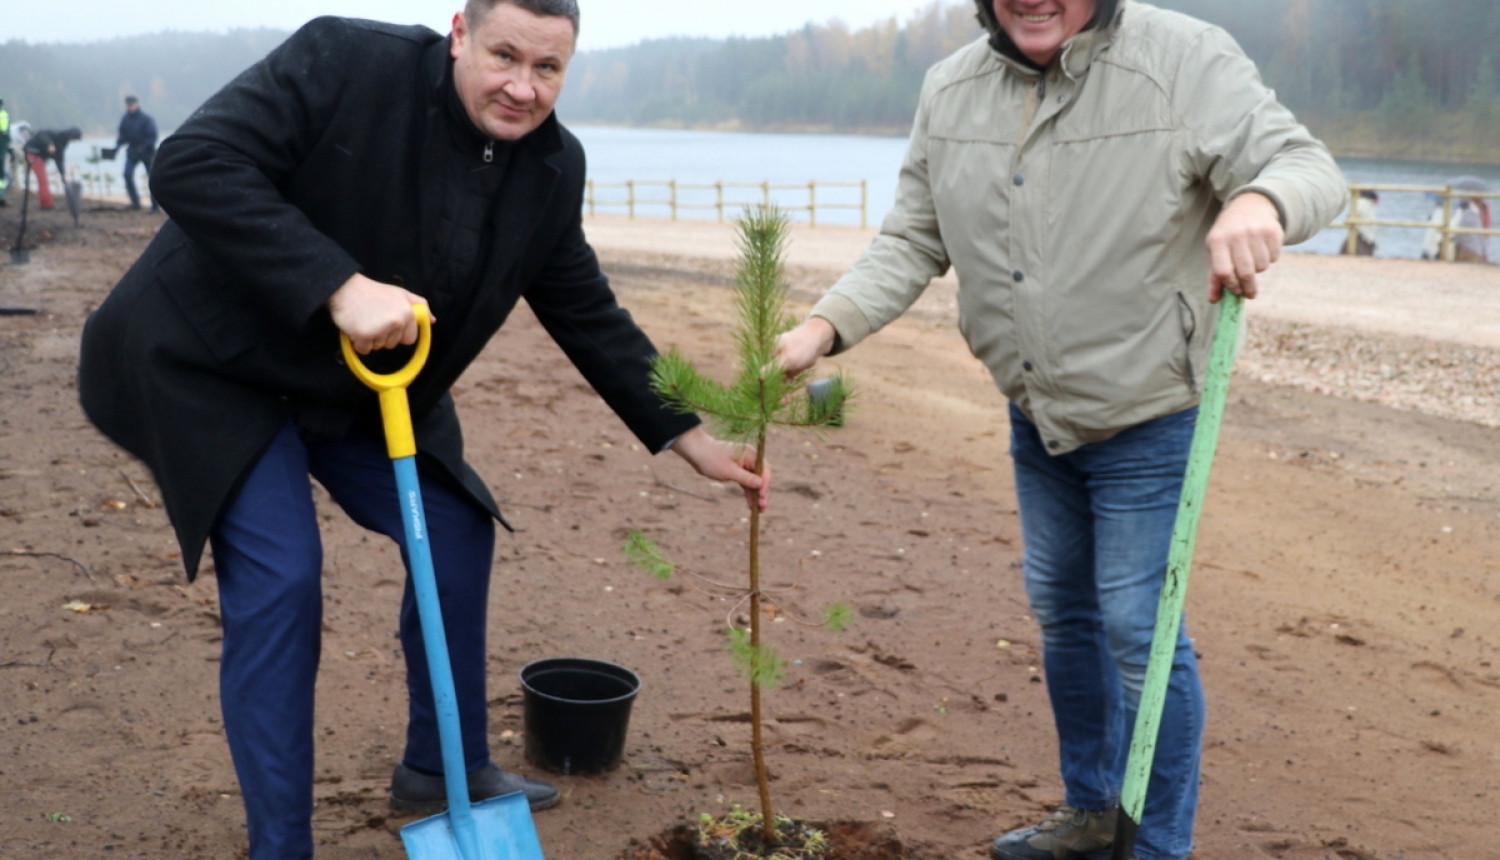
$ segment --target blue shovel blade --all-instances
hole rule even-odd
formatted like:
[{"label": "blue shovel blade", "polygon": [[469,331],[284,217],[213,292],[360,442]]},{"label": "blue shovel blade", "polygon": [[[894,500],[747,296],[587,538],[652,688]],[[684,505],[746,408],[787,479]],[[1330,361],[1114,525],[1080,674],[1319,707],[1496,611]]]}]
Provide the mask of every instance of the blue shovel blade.
[{"label": "blue shovel blade", "polygon": [[479,857],[464,857],[447,811],[410,824],[401,829],[401,836],[410,860],[545,860],[527,800],[521,791],[483,800],[470,806],[478,838]]}]

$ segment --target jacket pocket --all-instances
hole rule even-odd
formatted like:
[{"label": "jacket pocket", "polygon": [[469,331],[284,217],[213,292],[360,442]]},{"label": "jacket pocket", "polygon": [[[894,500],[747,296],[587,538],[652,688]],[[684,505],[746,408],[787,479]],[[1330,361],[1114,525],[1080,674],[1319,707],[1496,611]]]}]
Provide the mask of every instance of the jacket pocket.
[{"label": "jacket pocket", "polygon": [[167,295],[187,319],[216,359],[227,363],[250,351],[255,344],[246,324],[231,302],[228,294],[232,286],[230,277],[222,268],[204,259],[190,246],[181,246],[158,264],[157,277]]},{"label": "jacket pocket", "polygon": [[1197,334],[1198,324],[1197,313],[1185,294],[1180,290],[1175,293],[1177,315],[1181,337],[1180,350],[1172,363],[1179,368],[1190,390],[1195,394],[1199,394],[1198,372],[1193,359],[1194,339]]}]

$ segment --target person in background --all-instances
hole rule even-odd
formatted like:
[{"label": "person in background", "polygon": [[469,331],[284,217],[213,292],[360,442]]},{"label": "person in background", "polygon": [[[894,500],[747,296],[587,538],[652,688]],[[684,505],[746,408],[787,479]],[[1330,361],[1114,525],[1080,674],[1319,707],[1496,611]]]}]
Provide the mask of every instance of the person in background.
[{"label": "person in background", "polygon": [[[1359,192],[1353,213],[1355,219],[1361,221],[1374,221],[1377,217],[1379,198],[1375,191],[1367,189]],[[1361,223],[1356,228],[1356,242],[1355,255],[1364,256],[1374,256],[1376,249],[1377,225],[1368,223]],[[1347,244],[1344,251],[1347,252]]]},{"label": "person in background", "polygon": [[4,106],[4,101],[0,98],[0,207],[6,206],[6,196],[10,179],[9,168],[11,153],[10,117]]},{"label": "person in background", "polygon": [[[158,130],[155,120],[141,109],[138,98],[132,95],[124,98],[125,110],[119,125],[116,144],[127,146],[124,170],[124,182],[130,201],[129,209],[136,210],[142,209],[140,198],[134,180],[136,165],[143,166],[149,176],[158,140]],[[153,196],[149,210],[154,213],[160,210]]]},{"label": "person in background", "polygon": [[[585,378],[650,452],[673,451],[704,476],[741,485],[748,504],[765,509],[770,478],[753,473],[756,451],[715,440],[691,417],[668,408],[650,387],[652,342],[618,303],[582,230],[585,152],[553,112],[576,46],[580,13],[575,0],[469,0],[445,37],[427,28],[331,17],[316,18],[210,98],[159,147],[150,177],[152,193],[171,217],[84,327],[78,393],[86,414],[105,434],[148,464],[161,491],[191,579],[211,544],[223,626],[219,689],[225,729],[247,816],[250,860],[309,860],[313,857],[314,697],[321,644],[323,559],[312,479],[357,523],[404,546],[404,530],[376,395],[357,380],[340,357],[341,332],[378,373],[404,365],[419,334],[414,306],[426,305],[434,318],[427,364],[408,389],[418,450],[417,465],[455,683],[469,791],[475,801],[519,790],[536,810],[562,800],[555,785],[501,770],[490,757],[487,685],[487,613],[499,506],[469,462],[452,387],[522,299]],[[401,813],[432,813],[446,806],[437,718],[410,577],[399,610],[399,636],[406,664],[408,715],[404,751],[393,767],[389,801]]]},{"label": "person in background", "polygon": [[[1488,204],[1486,198],[1466,197],[1455,200],[1454,225],[1459,228],[1472,229],[1490,229],[1491,222]],[[1453,236],[1454,259],[1459,262],[1488,262],[1488,236],[1482,234],[1458,233]]]},{"label": "person in background", "polygon": [[[1128,749],[1142,688],[1214,322],[1210,307],[1226,290],[1250,299],[1284,244],[1308,240],[1345,207],[1347,186],[1331,155],[1262,84],[1254,65],[1225,31],[1184,15],[1129,0],[977,0],[988,35],[932,67],[923,85],[893,209],[861,259],[813,308],[808,319],[779,340],[777,354],[789,374],[853,346],[903,313],[951,265],[958,275],[959,327],[1010,403],[1011,452],[1024,545],[1023,580],[1040,630],[1065,794],[1064,804],[1039,823],[1000,835],[988,848],[994,860],[1070,860],[1110,853]],[[1161,728],[1134,854],[1141,860],[1184,860],[1191,850],[1206,713],[1193,646],[1185,628],[1176,643]]]},{"label": "person in background", "polygon": [[66,184],[65,153],[69,143],[81,140],[81,130],[75,127],[63,130],[39,130],[26,141],[23,150],[29,167],[37,177],[39,206],[45,210],[53,209],[54,204],[47,177],[46,161],[50,158],[54,162],[61,181]]},{"label": "person in background", "polygon": [[1424,232],[1421,259],[1426,260],[1438,260],[1441,252],[1442,238],[1441,228],[1445,226],[1446,222],[1445,214],[1441,196],[1431,192],[1427,192],[1426,197],[1431,207],[1428,223],[1432,225]]}]

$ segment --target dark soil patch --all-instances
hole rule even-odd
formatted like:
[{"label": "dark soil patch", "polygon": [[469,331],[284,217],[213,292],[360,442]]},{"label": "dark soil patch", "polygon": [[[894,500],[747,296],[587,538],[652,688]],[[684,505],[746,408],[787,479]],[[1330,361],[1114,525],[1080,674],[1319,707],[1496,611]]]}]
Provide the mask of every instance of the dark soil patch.
[{"label": "dark soil patch", "polygon": [[[828,860],[911,860],[911,856],[891,826],[872,822],[841,821],[829,823],[815,823],[814,826],[827,831],[831,849]],[[682,823],[650,838],[645,844],[633,844],[620,856],[619,860],[707,860],[695,847],[695,827]]]}]

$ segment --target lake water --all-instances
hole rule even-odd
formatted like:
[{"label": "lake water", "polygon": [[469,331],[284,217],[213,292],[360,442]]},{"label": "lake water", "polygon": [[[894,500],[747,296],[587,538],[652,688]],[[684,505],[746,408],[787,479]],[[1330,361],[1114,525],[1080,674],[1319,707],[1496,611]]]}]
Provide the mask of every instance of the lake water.
[{"label": "lake water", "polygon": [[[800,184],[802,189],[773,191],[772,199],[788,208],[803,207],[799,218],[806,220],[807,182],[868,182],[868,225],[876,227],[894,202],[897,174],[907,145],[904,137],[807,134],[766,134],[569,126],[585,145],[590,178],[597,183],[652,180],[696,184],[723,182]],[[1465,165],[1345,158],[1338,160],[1348,181],[1400,185],[1442,185],[1459,176],[1475,176],[1500,191],[1500,165]],[[1380,219],[1427,221],[1433,205],[1422,193],[1381,193]],[[1424,230],[1384,227],[1378,238],[1378,256],[1419,258]],[[1328,229],[1295,249],[1336,255],[1342,249],[1348,231]],[[92,170],[85,162],[93,146],[112,147],[112,138],[89,138],[69,148],[69,163]],[[860,193],[858,188],[819,188],[820,202],[858,204]],[[854,210],[819,210],[819,223],[858,225],[860,215]],[[713,204],[713,190],[680,190],[678,199],[683,203]],[[726,199],[751,204],[762,199],[759,189],[726,189]],[[663,199],[669,194],[665,186],[638,186],[637,197]],[[637,205],[638,216],[668,217],[668,206]],[[625,189],[599,188],[597,199],[624,201]],[[717,213],[707,210],[683,210],[678,217],[713,218]],[[119,160],[99,166],[117,176],[124,164]],[[600,207],[599,212],[625,214],[623,206]],[[1500,256],[1500,239],[1491,238],[1492,257]],[[124,193],[120,182],[115,182],[114,193]],[[726,206],[726,214],[733,214],[739,206]],[[1500,208],[1497,198],[1491,208]]]},{"label": "lake water", "polygon": [[[719,181],[806,185],[808,181],[868,182],[868,222],[876,227],[894,202],[897,175],[906,147],[906,138],[845,135],[762,134],[569,126],[586,146],[590,178],[599,183],[675,179],[680,183],[709,184]],[[1348,158],[1338,160],[1349,182],[1411,185],[1442,185],[1459,176],[1476,176],[1500,190],[1500,166],[1461,165]],[[1422,193],[1381,193],[1380,219],[1426,221],[1433,207]],[[1421,255],[1422,229],[1380,228],[1378,256],[1417,258]],[[1295,249],[1336,255],[1342,248],[1348,231],[1329,229]],[[786,207],[803,207],[800,219],[806,219],[807,190],[775,191],[772,198]],[[859,189],[819,189],[819,201],[858,203]],[[818,213],[819,223],[858,224],[858,212],[835,210]],[[714,191],[679,191],[679,201],[712,204]],[[666,205],[637,206],[637,215],[667,217]],[[665,198],[666,187],[637,187],[637,197]],[[760,191],[736,189],[732,198],[746,203],[760,200]],[[625,189],[598,189],[598,200],[624,200]],[[716,218],[714,211],[682,212],[679,217]],[[599,212],[625,213],[622,207],[600,208]]]}]

